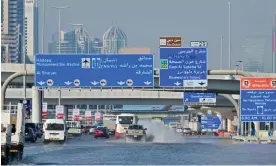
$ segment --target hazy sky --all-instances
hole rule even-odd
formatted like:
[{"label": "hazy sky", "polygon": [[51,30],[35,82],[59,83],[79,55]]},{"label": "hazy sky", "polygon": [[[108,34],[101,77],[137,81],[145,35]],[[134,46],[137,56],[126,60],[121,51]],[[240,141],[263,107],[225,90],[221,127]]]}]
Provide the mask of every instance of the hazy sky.
[{"label": "hazy sky", "polygon": [[[127,0],[46,0],[45,48],[47,51],[47,43],[51,41],[51,34],[58,31],[58,14],[57,10],[51,8],[51,6],[68,5],[71,7],[64,10],[61,15],[61,29],[67,31],[74,29],[69,23],[83,24],[90,37],[97,37],[102,38],[103,33],[116,21],[116,25],[122,29],[127,34],[129,47],[150,47],[154,54],[158,54],[159,36],[181,36],[185,46],[189,46],[190,40],[207,40],[209,45],[209,69],[219,68],[220,46],[220,36],[224,36],[224,67],[227,68],[228,64],[228,1],[226,0]],[[232,34],[232,62],[233,64],[242,57],[242,53],[241,46],[247,35],[263,35],[270,36],[272,31],[273,15],[276,10],[276,0],[231,0]],[[271,71],[271,53],[264,57],[266,64],[266,70]],[[271,49],[271,43],[269,43]]]}]

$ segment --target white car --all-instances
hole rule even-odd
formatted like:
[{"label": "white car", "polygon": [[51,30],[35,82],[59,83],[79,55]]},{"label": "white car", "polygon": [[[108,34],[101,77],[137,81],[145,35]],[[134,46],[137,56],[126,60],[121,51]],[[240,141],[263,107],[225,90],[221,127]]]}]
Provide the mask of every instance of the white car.
[{"label": "white car", "polygon": [[94,134],[95,130],[96,130],[97,126],[92,126],[89,130],[89,134]]},{"label": "white car", "polygon": [[183,131],[183,129],[181,128],[176,128],[176,132],[178,133],[182,133]]}]

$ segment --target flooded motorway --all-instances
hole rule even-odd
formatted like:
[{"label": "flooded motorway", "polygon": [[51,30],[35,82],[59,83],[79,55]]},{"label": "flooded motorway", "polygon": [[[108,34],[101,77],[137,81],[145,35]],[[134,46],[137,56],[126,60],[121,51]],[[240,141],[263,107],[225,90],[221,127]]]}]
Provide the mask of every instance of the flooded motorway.
[{"label": "flooded motorway", "polygon": [[30,144],[25,147],[24,156],[21,164],[25,165],[77,165],[81,164],[92,165],[120,165],[125,164],[130,165],[182,165],[186,164],[207,165],[211,164],[228,165],[276,165],[276,144],[259,144],[251,143],[235,142],[229,139],[223,139],[216,137],[205,136],[197,137],[184,137],[175,133],[171,130],[160,126],[151,124],[145,126],[148,127],[148,134],[152,134],[155,138],[151,142],[141,143],[127,143],[123,140],[116,140],[115,138],[105,139],[94,139],[94,137],[89,135],[83,135],[81,139],[74,139],[70,140],[63,145],[55,144],[43,145],[42,143]]},{"label": "flooded motorway", "polygon": [[147,143],[125,143],[119,140],[108,140],[104,139],[94,140],[94,138],[88,136],[84,136],[81,141],[77,140],[71,140],[64,145],[49,145],[45,146],[42,144],[39,145],[26,147],[25,151],[24,158],[21,164],[48,165],[66,165],[71,164],[75,165],[82,164],[96,165],[101,164],[110,164],[114,165],[119,164],[167,164],[171,165],[180,164],[195,164],[199,165],[204,164],[221,164],[225,165],[238,164],[245,164],[276,165],[276,145],[256,144],[235,143],[230,140],[211,138],[185,138],[186,141],[182,143],[167,143],[163,142],[157,143],[153,142]]}]

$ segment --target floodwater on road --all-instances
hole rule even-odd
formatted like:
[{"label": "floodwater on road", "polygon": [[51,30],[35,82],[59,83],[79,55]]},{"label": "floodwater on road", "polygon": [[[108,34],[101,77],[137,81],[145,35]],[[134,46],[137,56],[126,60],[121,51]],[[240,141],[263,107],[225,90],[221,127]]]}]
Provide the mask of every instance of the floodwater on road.
[{"label": "floodwater on road", "polygon": [[81,164],[92,165],[99,165],[103,164],[108,165],[175,165],[184,165],[188,164],[193,165],[212,165],[216,164],[223,165],[276,165],[276,145],[266,144],[236,143],[229,139],[221,139],[213,137],[184,137],[175,133],[169,129],[161,127],[157,124],[142,124],[148,128],[147,133],[153,135],[155,139],[151,142],[141,143],[127,143],[123,140],[117,140],[113,138],[107,139],[94,139],[93,136],[86,135],[82,136],[81,140],[75,139],[70,140],[63,145],[55,144],[43,145],[42,143],[26,146],[24,153],[24,157],[21,164],[34,165],[77,165]]}]

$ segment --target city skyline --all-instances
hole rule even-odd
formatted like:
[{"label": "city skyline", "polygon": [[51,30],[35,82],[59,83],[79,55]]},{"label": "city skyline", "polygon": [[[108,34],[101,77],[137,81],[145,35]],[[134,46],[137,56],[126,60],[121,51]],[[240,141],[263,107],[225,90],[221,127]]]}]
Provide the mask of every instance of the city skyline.
[{"label": "city skyline", "polygon": [[[85,28],[90,38],[101,38],[112,22],[117,22],[117,27],[122,28],[127,37],[128,47],[149,47],[152,53],[156,55],[155,64],[158,68],[158,57],[159,53],[158,44],[158,40],[160,36],[182,36],[182,40],[183,46],[189,46],[189,42],[197,40],[208,41],[209,63],[209,69],[216,69],[220,67],[216,61],[220,54],[220,37],[223,36],[223,69],[228,69],[227,65],[229,61],[228,54],[230,54],[229,50],[228,33],[228,0],[211,0],[207,2],[199,2],[206,6],[203,8],[197,5],[196,12],[191,19],[184,14],[195,11],[186,7],[195,5],[199,3],[194,1],[176,1],[170,4],[164,1],[157,3],[150,2],[148,6],[156,6],[161,9],[165,9],[169,6],[174,7],[177,14],[173,18],[171,14],[164,15],[162,12],[159,16],[155,12],[147,17],[143,17],[149,13],[150,9],[139,4],[134,9],[129,2],[122,0],[115,3],[107,1],[97,2],[82,0],[83,3],[76,5],[75,1],[69,0],[62,0],[54,1],[50,0],[44,1],[34,1],[25,1],[25,3],[38,3],[39,8],[35,15],[39,17],[39,26],[30,31],[30,25],[27,30],[24,23],[26,33],[32,32],[34,37],[35,48],[39,46],[40,53],[42,49],[42,38],[44,38],[44,51],[46,54],[48,42],[50,42],[51,34],[58,31],[57,27],[58,23],[56,15],[58,14],[51,6],[67,6],[69,7],[61,12],[61,29],[70,29],[73,23],[82,24]],[[272,6],[276,3],[272,0],[268,0],[263,4],[266,8],[259,8],[260,1],[256,0],[251,0],[249,8],[247,5],[247,0],[241,1],[231,0],[231,60],[233,68],[236,62],[246,58],[243,55],[244,50],[242,49],[243,43],[247,36],[271,36],[269,40],[268,45],[262,58],[264,68],[263,70],[267,72],[271,72],[273,59],[272,52],[273,47],[272,44],[276,44],[272,38],[271,28],[273,24],[273,14],[275,10]],[[17,2],[17,23],[23,22],[22,15],[27,16],[26,4],[22,6]],[[18,57],[16,57],[20,63],[22,57],[23,46],[22,39],[18,39]],[[46,18],[44,27],[45,35],[42,35],[42,22],[44,17]],[[104,14],[100,14],[101,8],[108,3],[111,7],[105,7]],[[90,3],[91,10],[86,13],[88,17],[83,12],[87,7]],[[262,12],[258,12],[253,20],[251,14],[257,9]],[[23,36],[23,26],[19,27],[19,37]],[[43,14],[42,2],[45,2],[45,17]],[[129,16],[128,13],[136,11],[136,15]],[[205,19],[202,19],[200,13],[205,13]],[[211,3],[215,3],[217,7],[210,6]],[[26,35],[24,40],[31,40]],[[27,41],[25,47],[30,49]],[[32,54],[25,50],[24,54]],[[182,10],[177,7],[184,5]],[[35,17],[32,24],[36,24]],[[250,59],[255,59],[259,57],[250,57]],[[35,32],[39,27],[39,33]],[[69,13],[74,13],[69,17]],[[39,42],[35,42],[39,37]],[[2,41],[2,46],[6,45]],[[212,8],[213,12],[208,11]],[[136,9],[143,9],[143,13],[142,11]],[[176,21],[180,19],[185,21]],[[118,5],[116,8],[112,7]],[[35,53],[38,51],[31,51]],[[20,1],[12,0],[15,2]],[[72,11],[78,11],[77,13]]]},{"label": "city skyline", "polygon": [[[220,55],[220,36],[223,36],[223,69],[227,69],[228,59],[228,0],[218,0],[202,1],[198,0],[190,1],[175,1],[171,3],[164,1],[143,1],[131,3],[127,1],[123,0],[112,2],[104,0],[100,2],[95,2],[83,0],[79,3],[69,0],[58,0],[60,1],[47,0],[46,5],[46,12],[47,14],[45,30],[45,41],[50,42],[50,35],[58,30],[57,26],[58,22],[57,17],[53,17],[58,13],[49,7],[55,5],[66,5],[71,7],[61,12],[61,25],[62,29],[68,29],[70,23],[80,23],[84,25],[90,36],[95,36],[100,38],[112,22],[116,21],[117,26],[123,29],[128,37],[128,47],[149,47],[154,54],[158,55],[158,40],[160,36],[182,36],[183,42],[183,46],[188,46],[190,41],[195,40],[207,40],[209,44],[208,48],[209,52],[209,66],[211,69],[220,68],[216,60]],[[253,35],[271,35],[271,29],[273,21],[273,14],[276,10],[271,6],[276,6],[276,1],[272,0],[268,0],[264,3],[258,0],[246,0],[242,1],[236,0],[231,0],[232,32],[232,64],[239,60],[242,53],[242,42],[246,36]],[[264,56],[264,62],[269,64],[265,66],[265,71],[272,72],[272,67],[271,65],[272,54]],[[155,7],[160,11],[170,8],[175,9],[174,16],[170,13],[152,12]],[[191,18],[189,13],[193,13]],[[270,43],[270,53],[272,49]],[[76,14],[74,11],[78,11]]]}]

